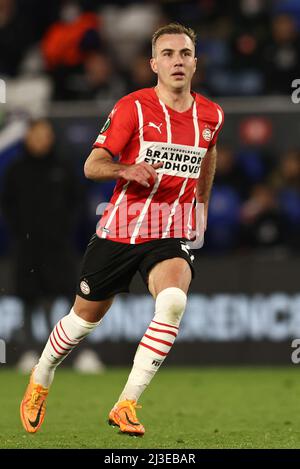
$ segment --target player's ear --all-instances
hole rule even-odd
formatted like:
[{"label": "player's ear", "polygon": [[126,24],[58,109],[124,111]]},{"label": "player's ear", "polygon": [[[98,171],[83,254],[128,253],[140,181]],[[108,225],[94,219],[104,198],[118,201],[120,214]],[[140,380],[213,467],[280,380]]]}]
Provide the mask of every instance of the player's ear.
[{"label": "player's ear", "polygon": [[156,59],[152,57],[150,60],[150,62],[151,68],[154,73],[157,73],[157,70]]},{"label": "player's ear", "polygon": [[194,64],[195,66],[194,71],[196,71],[197,65],[197,57],[195,57],[194,60]]}]

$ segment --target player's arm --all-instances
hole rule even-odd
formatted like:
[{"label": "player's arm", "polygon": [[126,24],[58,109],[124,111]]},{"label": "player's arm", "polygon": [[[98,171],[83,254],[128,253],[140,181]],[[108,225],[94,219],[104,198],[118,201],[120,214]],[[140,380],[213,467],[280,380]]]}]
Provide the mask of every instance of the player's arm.
[{"label": "player's arm", "polygon": [[197,183],[197,202],[204,203],[204,217],[205,221],[204,225],[204,229],[206,229],[207,221],[208,208],[211,191],[215,173],[216,168],[217,154],[216,145],[213,145],[207,152],[202,163],[200,176]]},{"label": "player's arm", "polygon": [[164,163],[158,163],[151,165],[145,162],[129,165],[119,163],[114,161],[109,151],[104,148],[94,148],[92,151],[86,161],[84,167],[84,173],[87,178],[97,182],[108,180],[122,178],[128,181],[134,181],[146,187],[150,187],[150,184],[155,182],[157,178],[157,174],[155,170],[161,167]]}]

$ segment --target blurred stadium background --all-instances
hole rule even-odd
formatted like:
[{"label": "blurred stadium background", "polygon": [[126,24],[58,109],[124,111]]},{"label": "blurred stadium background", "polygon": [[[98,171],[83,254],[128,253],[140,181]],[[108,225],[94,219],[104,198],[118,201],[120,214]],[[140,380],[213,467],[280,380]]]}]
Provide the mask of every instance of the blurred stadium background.
[{"label": "blurred stadium background", "polygon": [[[74,292],[76,274],[82,254],[98,220],[96,210],[99,203],[109,199],[114,183],[94,184],[83,177],[83,164],[99,131],[115,102],[124,94],[155,84],[149,65],[151,35],[158,26],[175,20],[194,28],[198,34],[198,68],[193,85],[194,89],[218,102],[225,110],[225,124],[218,145],[218,165],[210,206],[208,228],[203,249],[195,252],[197,277],[192,285],[187,309],[177,343],[168,360],[169,364],[183,365],[266,364],[291,364],[291,340],[300,337],[300,299],[299,276],[300,232],[300,112],[294,80],[300,78],[300,3],[296,0],[242,0],[238,2],[209,0],[187,1],[76,1],[0,0],[0,74],[3,98],[0,109],[0,338],[6,342],[6,360],[8,365],[20,364],[25,352],[40,352],[53,324],[68,311]],[[95,351],[105,365],[129,365],[138,341],[144,332],[153,311],[153,302],[138,277],[132,284],[132,294],[119,296],[102,324],[82,346],[81,351]],[[70,365],[80,355],[77,351],[65,363]]]}]

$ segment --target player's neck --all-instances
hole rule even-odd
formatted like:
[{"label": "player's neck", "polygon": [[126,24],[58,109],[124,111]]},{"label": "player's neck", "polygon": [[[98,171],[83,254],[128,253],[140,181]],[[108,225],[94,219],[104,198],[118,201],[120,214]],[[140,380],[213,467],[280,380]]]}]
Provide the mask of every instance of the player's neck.
[{"label": "player's neck", "polygon": [[155,86],[155,91],[159,99],[165,104],[172,109],[179,112],[184,112],[188,110],[192,106],[194,99],[190,91],[191,90],[184,90],[174,91],[166,89],[160,85]]}]

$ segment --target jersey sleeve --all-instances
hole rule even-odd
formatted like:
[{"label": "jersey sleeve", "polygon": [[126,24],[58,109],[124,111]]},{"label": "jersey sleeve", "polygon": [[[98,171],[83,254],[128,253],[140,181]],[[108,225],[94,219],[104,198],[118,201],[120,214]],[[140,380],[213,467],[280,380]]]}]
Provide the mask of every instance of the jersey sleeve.
[{"label": "jersey sleeve", "polygon": [[103,126],[96,140],[93,145],[93,148],[103,148],[109,151],[114,156],[120,154],[134,133],[137,129],[137,122],[136,107],[133,100],[126,97],[124,97],[116,103]]},{"label": "jersey sleeve", "polygon": [[217,141],[219,134],[223,126],[224,120],[224,113],[222,108],[217,104],[214,105],[216,106],[217,118],[216,125],[212,140],[211,141],[209,147],[211,147],[215,145]]}]

